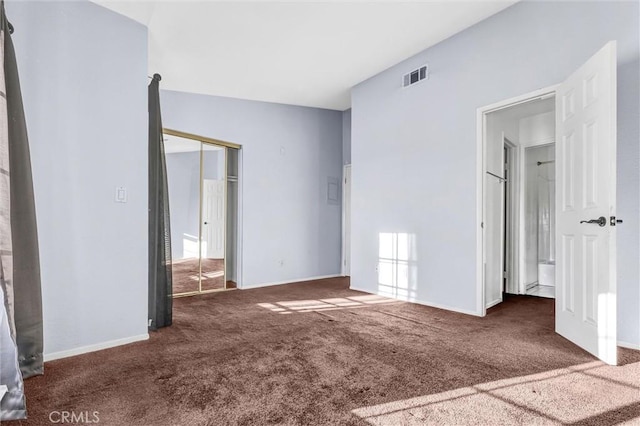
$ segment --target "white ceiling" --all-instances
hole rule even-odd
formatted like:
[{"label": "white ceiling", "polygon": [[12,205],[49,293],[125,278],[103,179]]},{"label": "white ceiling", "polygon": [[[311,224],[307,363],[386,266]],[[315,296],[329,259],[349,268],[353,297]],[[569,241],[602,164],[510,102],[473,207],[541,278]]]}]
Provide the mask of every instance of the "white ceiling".
[{"label": "white ceiling", "polygon": [[126,1],[94,0],[95,2],[147,25],[149,29],[149,72],[162,74],[161,88],[165,89],[230,97],[341,110],[350,108],[350,87],[504,9],[519,0],[476,1],[329,1],[317,2],[306,0],[293,2],[273,1],[158,1],[130,0]]}]

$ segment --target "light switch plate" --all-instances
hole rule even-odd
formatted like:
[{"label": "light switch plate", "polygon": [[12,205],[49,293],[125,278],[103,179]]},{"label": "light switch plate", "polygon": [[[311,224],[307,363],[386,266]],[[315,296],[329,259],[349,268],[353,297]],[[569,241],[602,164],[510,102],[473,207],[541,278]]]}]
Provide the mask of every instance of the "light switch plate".
[{"label": "light switch plate", "polygon": [[127,192],[127,188],[125,187],[116,187],[115,192],[115,202],[122,203],[126,203],[128,197]]},{"label": "light switch plate", "polygon": [[340,179],[333,177],[328,177],[327,182],[327,204],[340,205]]}]

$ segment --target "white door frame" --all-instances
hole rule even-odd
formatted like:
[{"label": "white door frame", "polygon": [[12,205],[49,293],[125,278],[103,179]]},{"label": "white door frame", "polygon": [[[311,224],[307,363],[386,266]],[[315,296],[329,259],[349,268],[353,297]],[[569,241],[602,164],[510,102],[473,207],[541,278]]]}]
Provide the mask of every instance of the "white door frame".
[{"label": "white door frame", "polygon": [[507,233],[505,242],[507,250],[507,257],[505,261],[507,268],[507,284],[506,289],[508,293],[518,293],[520,273],[519,255],[521,251],[520,246],[520,192],[521,173],[520,164],[520,146],[503,136],[503,141],[504,145],[507,149],[509,156],[505,159],[508,165],[508,174],[506,174],[508,191],[504,191],[507,203],[506,208],[507,211],[505,216]]},{"label": "white door frame", "polygon": [[485,188],[486,143],[487,131],[486,118],[487,114],[544,97],[555,96],[559,84],[551,86],[518,96],[497,102],[477,109],[477,146],[476,177],[476,297],[476,314],[480,316],[486,316],[485,286],[484,259],[485,261],[484,221],[486,206],[484,194]]},{"label": "white door frame", "polygon": [[[351,196],[351,164],[343,165],[342,192],[342,241],[341,276],[350,276],[350,259],[351,261],[350,251],[351,219],[346,215],[350,216]],[[347,213],[347,201],[349,206],[349,210]]]},{"label": "white door frame", "polygon": [[237,288],[241,289],[244,288],[243,281],[243,177],[243,149],[239,147],[237,155],[238,156],[237,185],[237,213],[236,221],[237,226],[236,237],[236,282]]}]

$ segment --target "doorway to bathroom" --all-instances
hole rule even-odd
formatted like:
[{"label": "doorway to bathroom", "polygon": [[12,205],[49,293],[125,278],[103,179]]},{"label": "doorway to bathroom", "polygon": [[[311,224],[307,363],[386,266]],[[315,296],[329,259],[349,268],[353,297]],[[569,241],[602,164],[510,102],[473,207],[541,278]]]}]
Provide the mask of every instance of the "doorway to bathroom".
[{"label": "doorway to bathroom", "polygon": [[555,143],[529,146],[524,149],[524,160],[525,164],[524,177],[524,205],[525,209],[524,218],[524,268],[525,272],[524,287],[520,292],[532,296],[555,298]]},{"label": "doorway to bathroom", "polygon": [[485,219],[483,224],[485,235],[485,297],[486,309],[503,301],[508,294],[512,294],[551,298],[555,296],[555,95],[550,93],[486,114],[485,178]]},{"label": "doorway to bathroom", "polygon": [[[623,222],[616,216],[616,171],[617,124],[616,41],[610,41],[563,81],[554,86],[478,108],[477,115],[478,154],[477,161],[477,311],[484,316],[488,307],[497,304],[509,293],[524,295],[529,291],[540,294],[540,284],[553,284],[554,296],[555,331],[609,364],[617,364],[617,266],[617,225]],[[506,242],[505,219],[512,213],[509,229],[515,230],[509,239],[514,244],[511,259],[506,258],[503,246]],[[517,145],[515,163],[505,165],[505,139]],[[505,207],[507,191],[519,191]]]}]

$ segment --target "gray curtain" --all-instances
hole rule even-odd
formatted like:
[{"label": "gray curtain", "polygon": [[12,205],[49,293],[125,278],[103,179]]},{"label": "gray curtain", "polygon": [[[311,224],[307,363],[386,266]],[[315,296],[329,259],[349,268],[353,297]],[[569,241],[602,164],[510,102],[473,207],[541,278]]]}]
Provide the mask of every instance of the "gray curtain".
[{"label": "gray curtain", "polygon": [[0,75],[0,274],[0,291],[3,303],[0,312],[0,385],[7,386],[8,392],[0,403],[0,419],[17,419],[26,416],[22,379],[43,373],[43,355],[42,305],[37,230],[29,146],[15,53],[11,37],[12,28],[5,15],[4,1],[0,5],[0,41],[3,65]]},{"label": "gray curtain", "polygon": [[149,329],[155,330],[172,324],[172,272],[169,203],[164,145],[159,94],[159,83],[161,79],[160,74],[154,74],[148,89],[149,131],[149,263]]},{"label": "gray curtain", "polygon": [[6,308],[7,298],[2,286],[0,286],[0,296],[5,303],[0,304],[0,384],[3,388],[0,394],[7,392],[0,401],[0,421],[22,419],[26,417],[26,409],[23,385],[23,381],[18,362],[18,357],[17,348],[10,326]]}]

